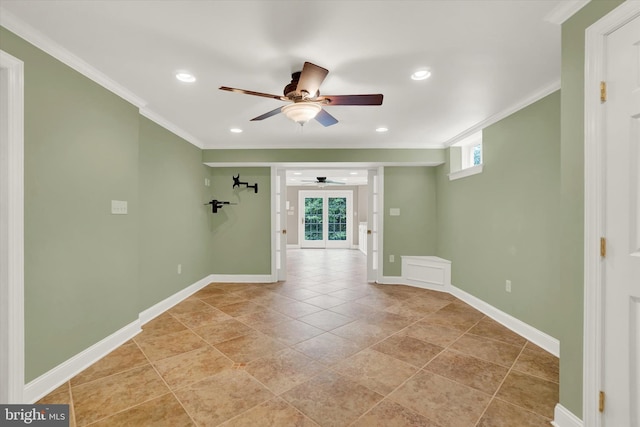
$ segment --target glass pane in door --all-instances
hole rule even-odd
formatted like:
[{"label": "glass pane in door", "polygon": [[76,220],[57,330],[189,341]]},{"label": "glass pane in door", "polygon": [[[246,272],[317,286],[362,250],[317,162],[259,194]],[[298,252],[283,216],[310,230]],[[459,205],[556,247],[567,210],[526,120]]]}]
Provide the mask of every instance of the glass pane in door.
[{"label": "glass pane in door", "polygon": [[328,197],[328,240],[347,241],[347,199],[344,197]]},{"label": "glass pane in door", "polygon": [[304,204],[305,204],[304,219],[304,231],[305,235],[303,239],[312,241],[323,240],[323,197],[305,197]]}]

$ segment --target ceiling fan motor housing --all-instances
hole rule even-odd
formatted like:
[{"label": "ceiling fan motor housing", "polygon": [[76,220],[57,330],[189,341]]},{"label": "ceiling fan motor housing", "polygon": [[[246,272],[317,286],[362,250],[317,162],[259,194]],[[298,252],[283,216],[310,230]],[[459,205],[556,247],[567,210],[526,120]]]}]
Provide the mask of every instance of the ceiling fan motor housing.
[{"label": "ceiling fan motor housing", "polygon": [[284,96],[285,96],[290,99],[295,98],[300,96],[296,92],[301,72],[299,71],[300,72],[296,72],[292,73],[292,79],[290,83],[286,85],[283,92],[284,92]]}]

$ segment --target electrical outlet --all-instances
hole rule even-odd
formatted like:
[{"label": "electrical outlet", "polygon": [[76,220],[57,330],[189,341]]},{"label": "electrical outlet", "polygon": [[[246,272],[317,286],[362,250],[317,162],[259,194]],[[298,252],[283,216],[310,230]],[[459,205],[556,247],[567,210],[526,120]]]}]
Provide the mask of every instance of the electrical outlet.
[{"label": "electrical outlet", "polygon": [[180,275],[182,271],[182,265],[180,264],[178,264],[177,269],[177,274],[179,274]]},{"label": "electrical outlet", "polygon": [[111,212],[112,214],[121,215],[126,215],[128,212],[128,206],[127,201],[111,200]]},{"label": "electrical outlet", "polygon": [[511,291],[511,286],[512,284],[510,280],[506,280],[505,290],[510,293]]},{"label": "electrical outlet", "polygon": [[395,258],[394,255],[389,255],[389,262],[393,263],[395,262]]}]

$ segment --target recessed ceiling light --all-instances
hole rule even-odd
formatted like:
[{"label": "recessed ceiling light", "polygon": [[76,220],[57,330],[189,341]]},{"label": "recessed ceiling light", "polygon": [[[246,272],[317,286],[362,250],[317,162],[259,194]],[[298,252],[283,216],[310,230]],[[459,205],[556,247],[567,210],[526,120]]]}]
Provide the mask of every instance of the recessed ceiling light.
[{"label": "recessed ceiling light", "polygon": [[243,131],[242,129],[238,128],[232,128],[231,127],[230,132],[235,133],[242,133]]},{"label": "recessed ceiling light", "polygon": [[358,172],[357,172],[353,171],[355,172],[350,172],[350,175],[358,175]]},{"label": "recessed ceiling light", "polygon": [[381,133],[387,132],[388,130],[388,128],[384,127],[378,127],[377,129],[376,127],[376,132]]},{"label": "recessed ceiling light", "polygon": [[424,80],[430,77],[431,73],[430,71],[426,70],[418,70],[411,75],[411,79],[416,80]]},{"label": "recessed ceiling light", "polygon": [[302,173],[300,172],[295,172],[292,174],[297,175],[302,175]]},{"label": "recessed ceiling light", "polygon": [[196,81],[196,80],[195,76],[189,73],[185,72],[179,72],[176,74],[176,78],[180,81],[187,83],[192,83]]}]

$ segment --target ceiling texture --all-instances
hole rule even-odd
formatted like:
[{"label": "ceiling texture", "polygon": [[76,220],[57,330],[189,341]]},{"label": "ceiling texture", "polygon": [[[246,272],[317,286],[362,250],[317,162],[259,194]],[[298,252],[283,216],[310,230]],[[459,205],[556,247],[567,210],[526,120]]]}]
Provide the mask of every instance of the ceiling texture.
[{"label": "ceiling texture", "polygon": [[[140,107],[142,113],[202,148],[443,148],[535,99],[559,89],[560,69],[560,26],[555,17],[567,3],[560,0],[331,1],[327,0],[289,1],[198,1],[1,0],[0,24],[95,79]],[[328,128],[313,120],[302,127],[281,114],[259,121],[249,120],[287,103],[283,101],[218,90],[221,85],[280,95],[294,72],[301,70],[305,60],[330,70],[320,89],[321,95],[384,94],[382,106],[329,106],[324,108],[340,122]],[[415,70],[429,70],[432,77],[418,82],[409,78]],[[175,76],[181,70],[195,75],[194,83],[179,82]],[[385,133],[375,132],[378,127],[389,128]],[[231,128],[242,129],[242,133],[230,133]]]}]

